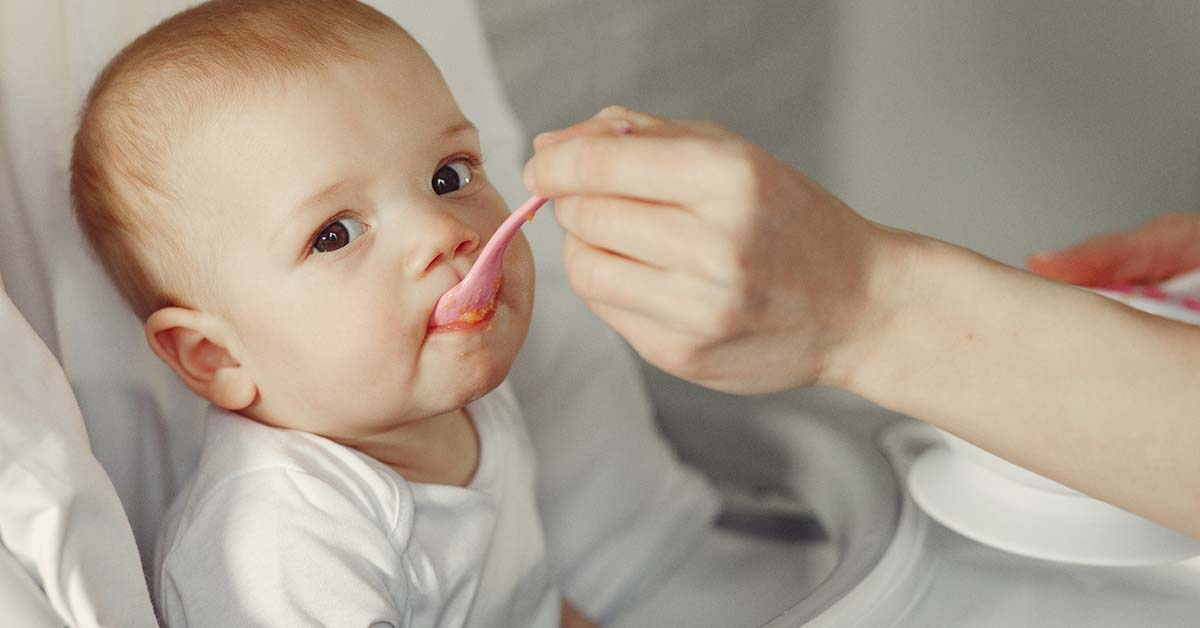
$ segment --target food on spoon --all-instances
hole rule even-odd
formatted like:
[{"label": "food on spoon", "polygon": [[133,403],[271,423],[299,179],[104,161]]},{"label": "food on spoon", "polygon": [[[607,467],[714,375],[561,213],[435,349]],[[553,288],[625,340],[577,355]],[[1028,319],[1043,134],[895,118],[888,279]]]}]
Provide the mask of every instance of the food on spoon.
[{"label": "food on spoon", "polygon": [[496,309],[496,303],[502,279],[502,277],[497,276],[494,283],[491,297],[483,306],[477,307],[468,307],[455,322],[460,323],[473,324],[485,319]]}]

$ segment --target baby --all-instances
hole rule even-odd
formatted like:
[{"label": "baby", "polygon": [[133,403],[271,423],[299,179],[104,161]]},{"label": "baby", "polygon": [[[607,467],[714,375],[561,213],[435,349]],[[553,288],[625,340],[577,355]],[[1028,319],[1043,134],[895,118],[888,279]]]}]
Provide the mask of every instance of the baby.
[{"label": "baby", "polygon": [[418,43],[389,18],[354,0],[213,0],[171,18],[132,42],[99,76],[85,104],[72,158],[71,187],[79,224],[112,279],[141,319],[151,349],[211,406],[198,468],[168,513],[156,552],[153,593],[166,626],[535,627],[591,624],[562,600],[548,569],[534,495],[532,450],[515,401],[504,380],[529,328],[534,276],[529,244],[518,234],[506,255],[496,309],[485,319],[465,327],[426,329],[437,298],[460,280],[508,211],[483,174],[477,131],[459,110],[440,73]]}]

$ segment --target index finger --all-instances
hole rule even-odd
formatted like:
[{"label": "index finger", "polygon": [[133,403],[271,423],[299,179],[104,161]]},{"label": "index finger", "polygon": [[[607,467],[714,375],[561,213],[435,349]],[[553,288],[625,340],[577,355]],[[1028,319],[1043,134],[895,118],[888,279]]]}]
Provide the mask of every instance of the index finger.
[{"label": "index finger", "polygon": [[630,134],[639,129],[644,132],[655,126],[663,126],[668,121],[628,108],[614,105],[605,108],[589,119],[563,129],[541,133],[534,138],[533,143],[536,150],[553,143],[580,136],[609,133],[620,135]]},{"label": "index finger", "polygon": [[603,133],[579,136],[545,146],[537,150],[525,168],[525,184],[536,194],[544,197],[602,195],[632,198],[657,203],[693,207],[714,196],[720,196],[728,186],[726,177],[740,165],[717,140],[688,132],[668,134],[653,132],[622,135]]}]

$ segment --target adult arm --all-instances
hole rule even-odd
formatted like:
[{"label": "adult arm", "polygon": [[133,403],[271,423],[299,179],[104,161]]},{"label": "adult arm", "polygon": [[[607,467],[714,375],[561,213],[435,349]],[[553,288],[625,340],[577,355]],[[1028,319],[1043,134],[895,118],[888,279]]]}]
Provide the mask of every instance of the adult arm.
[{"label": "adult arm", "polygon": [[808,385],[840,386],[892,409],[920,418],[1011,461],[1084,492],[1194,536],[1200,536],[1200,440],[1200,329],[1141,313],[1110,300],[1003,265],[962,248],[868,222],[821,187],[752,144],[712,124],[659,119],[622,108],[609,108],[588,122],[536,139],[535,154],[526,168],[526,184],[538,194],[556,199],[556,214],[568,232],[563,252],[572,288],[648,360],[671,373],[710,387],[737,393],[764,392]]}]

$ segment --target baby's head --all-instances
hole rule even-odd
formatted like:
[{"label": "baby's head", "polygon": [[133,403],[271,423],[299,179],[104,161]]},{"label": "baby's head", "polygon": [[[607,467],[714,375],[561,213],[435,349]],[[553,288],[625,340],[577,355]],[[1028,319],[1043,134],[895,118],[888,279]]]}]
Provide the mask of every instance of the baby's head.
[{"label": "baby's head", "polygon": [[510,245],[493,318],[463,330],[427,333],[427,320],[438,297],[462,278],[486,241],[507,215],[507,207],[483,175],[478,134],[460,111],[432,60],[402,28],[375,10],[351,0],[216,0],[177,15],[140,37],[114,59],[94,84],[83,112],[72,159],[71,189],[81,227],[113,281],[143,321],[150,347],[201,397],[265,423],[343,438],[369,437],[403,422],[456,410],[501,383],[528,331],[534,269],[528,245],[519,235]]}]

